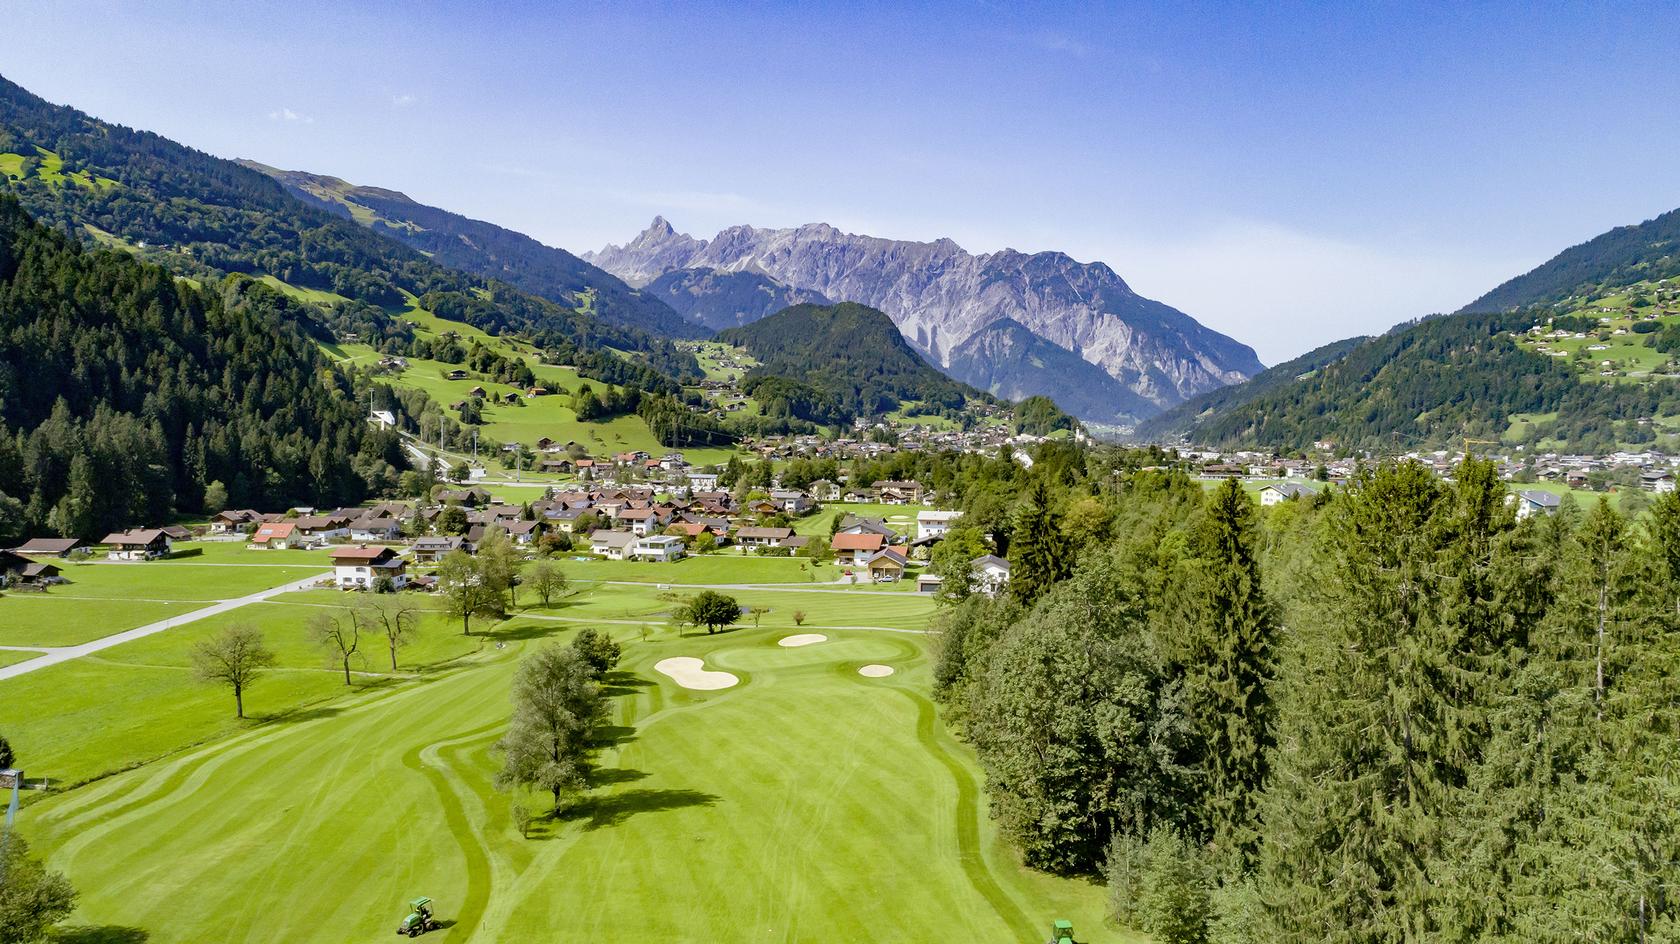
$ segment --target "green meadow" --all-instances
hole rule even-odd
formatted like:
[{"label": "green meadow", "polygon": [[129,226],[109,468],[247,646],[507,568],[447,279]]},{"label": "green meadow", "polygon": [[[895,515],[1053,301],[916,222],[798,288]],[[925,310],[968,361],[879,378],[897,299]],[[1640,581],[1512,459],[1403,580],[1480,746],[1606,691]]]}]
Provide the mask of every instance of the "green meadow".
[{"label": "green meadow", "polygon": [[[467,635],[435,613],[392,673],[383,645],[371,640],[350,686],[305,634],[308,616],[358,599],[332,590],[294,593],[0,683],[4,704],[30,706],[5,731],[31,773],[62,787],[27,801],[18,826],[83,893],[72,923],[90,940],[334,942],[385,939],[415,895],[433,897],[444,926],[435,941],[1037,941],[1053,917],[1073,918],[1084,940],[1135,940],[1102,925],[1103,889],[1023,869],[992,827],[975,758],[945,730],[930,699],[929,600],[790,585],[728,592],[766,613],[728,632],[679,634],[661,623],[679,596],[649,585],[610,583],[611,570],[564,562],[575,588],[565,599]],[[533,647],[565,642],[583,625],[600,627],[624,643],[624,662],[606,679],[613,723],[587,796],[556,819],[545,815],[541,796],[510,795],[491,787],[514,667]],[[234,721],[229,693],[191,677],[190,646],[232,620],[262,628],[281,663],[248,692],[249,720]],[[739,680],[729,689],[693,692],[653,667],[671,656],[690,656]],[[513,827],[513,803],[542,812],[527,838]],[[777,642],[795,632],[821,632],[825,641],[793,649]],[[890,677],[863,677],[862,665],[891,666]]]}]

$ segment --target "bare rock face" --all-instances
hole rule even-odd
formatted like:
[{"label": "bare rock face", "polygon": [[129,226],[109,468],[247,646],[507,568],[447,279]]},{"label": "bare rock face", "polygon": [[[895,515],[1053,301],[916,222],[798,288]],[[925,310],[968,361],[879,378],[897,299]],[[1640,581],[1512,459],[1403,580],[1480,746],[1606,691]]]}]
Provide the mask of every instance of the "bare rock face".
[{"label": "bare rock face", "polygon": [[[1264,369],[1250,347],[1205,327],[1173,307],[1139,296],[1106,264],[1080,263],[1059,252],[970,254],[950,239],[916,242],[848,234],[824,223],[774,231],[736,225],[705,241],[677,232],[661,217],[625,247],[611,246],[583,258],[637,286],[678,268],[757,273],[791,287],[817,292],[834,301],[857,301],[888,313],[905,336],[935,364],[951,372],[954,354],[971,338],[1005,319],[1098,367],[1140,398],[1146,409],[1117,404],[1113,410],[1084,412],[1135,415],[1157,412],[1207,390],[1239,382]],[[1069,395],[1067,372],[1031,366],[1036,359],[1014,361],[1008,371],[1012,393],[1042,393],[1062,401],[1089,400]],[[960,369],[971,377],[987,373],[973,358],[986,344],[966,350]]]}]

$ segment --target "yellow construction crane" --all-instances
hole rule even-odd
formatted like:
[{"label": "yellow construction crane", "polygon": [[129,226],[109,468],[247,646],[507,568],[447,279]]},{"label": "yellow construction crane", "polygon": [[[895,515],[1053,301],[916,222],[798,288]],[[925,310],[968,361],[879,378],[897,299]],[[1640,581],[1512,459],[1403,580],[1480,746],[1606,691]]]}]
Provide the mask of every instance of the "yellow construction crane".
[{"label": "yellow construction crane", "polygon": [[1472,444],[1503,445],[1498,441],[1494,441],[1466,438],[1463,440],[1464,446],[1464,454],[1468,456],[1472,455]]}]

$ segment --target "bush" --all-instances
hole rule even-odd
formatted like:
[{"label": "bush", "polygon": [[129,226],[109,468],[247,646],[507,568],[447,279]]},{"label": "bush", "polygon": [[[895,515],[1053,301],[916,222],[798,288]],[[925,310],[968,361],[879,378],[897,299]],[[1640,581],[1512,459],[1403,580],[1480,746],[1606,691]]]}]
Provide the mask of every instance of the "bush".
[{"label": "bush", "polygon": [[1205,944],[1212,910],[1208,880],[1201,853],[1178,833],[1158,826],[1151,834],[1143,856],[1142,886],[1137,900],[1138,924],[1160,944]]},{"label": "bush", "polygon": [[375,579],[371,586],[372,592],[382,594],[394,593],[396,589],[393,579],[387,575],[381,575]]}]

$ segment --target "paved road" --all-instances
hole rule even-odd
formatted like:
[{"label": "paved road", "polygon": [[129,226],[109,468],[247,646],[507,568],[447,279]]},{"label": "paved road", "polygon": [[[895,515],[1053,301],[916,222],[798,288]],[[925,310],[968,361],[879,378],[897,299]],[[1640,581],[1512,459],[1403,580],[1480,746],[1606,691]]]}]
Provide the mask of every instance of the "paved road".
[{"label": "paved road", "polygon": [[0,681],[97,652],[102,650],[169,629],[224,613],[286,593],[305,589],[318,581],[332,576],[331,570],[306,578],[237,598],[220,601],[191,612],[131,629],[75,646],[37,649],[44,654],[31,660],[0,668]]}]

